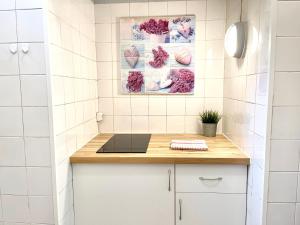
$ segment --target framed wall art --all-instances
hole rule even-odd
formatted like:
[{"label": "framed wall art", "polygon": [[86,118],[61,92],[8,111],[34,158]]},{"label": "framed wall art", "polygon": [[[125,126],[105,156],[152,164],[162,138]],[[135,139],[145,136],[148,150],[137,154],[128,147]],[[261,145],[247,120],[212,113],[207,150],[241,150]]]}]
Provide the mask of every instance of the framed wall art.
[{"label": "framed wall art", "polygon": [[191,15],[185,16],[149,17],[132,17],[120,18],[120,52],[121,92],[125,94],[133,93],[138,94],[193,94],[194,90],[195,74],[194,70],[195,62],[195,16]]}]

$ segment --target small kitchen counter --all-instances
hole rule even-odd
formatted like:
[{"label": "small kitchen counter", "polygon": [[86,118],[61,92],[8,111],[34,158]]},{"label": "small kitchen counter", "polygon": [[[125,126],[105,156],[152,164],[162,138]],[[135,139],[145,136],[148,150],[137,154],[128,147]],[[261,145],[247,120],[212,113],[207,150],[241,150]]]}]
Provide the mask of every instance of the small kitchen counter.
[{"label": "small kitchen counter", "polygon": [[[96,153],[96,151],[110,139],[114,134],[99,134],[82,148],[73,154],[70,158],[71,163],[146,163],[165,164],[163,163],[180,164],[233,164],[248,165],[250,162],[250,158],[242,152],[232,143],[222,135],[218,135],[215,137],[206,137],[194,134],[152,134],[147,151],[146,153]],[[190,140],[200,139],[205,140],[208,146],[208,151],[202,151],[170,150],[170,141],[175,139]]]}]

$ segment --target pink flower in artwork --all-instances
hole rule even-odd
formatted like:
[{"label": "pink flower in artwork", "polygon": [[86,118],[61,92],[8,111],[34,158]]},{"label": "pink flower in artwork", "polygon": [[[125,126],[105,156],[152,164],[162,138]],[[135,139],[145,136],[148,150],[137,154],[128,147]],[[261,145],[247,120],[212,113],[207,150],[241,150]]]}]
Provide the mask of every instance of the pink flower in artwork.
[{"label": "pink flower in artwork", "polygon": [[130,71],[129,74],[127,81],[127,87],[130,92],[141,92],[142,85],[144,84],[144,78],[142,72],[138,71]]},{"label": "pink flower in artwork", "polygon": [[168,28],[169,21],[160,19],[157,21],[154,19],[150,19],[150,20],[145,22],[140,25],[140,29],[141,31],[143,30],[149,34],[154,34],[158,35],[167,34],[169,31],[169,26]]},{"label": "pink flower in artwork", "polygon": [[169,57],[169,54],[160,46],[158,46],[158,50],[152,49],[152,52],[154,56],[154,60],[149,62],[150,65],[155,68],[161,68],[164,64],[165,66],[165,64]]},{"label": "pink flower in artwork", "polygon": [[171,72],[170,77],[173,82],[170,89],[170,93],[175,93],[177,92],[182,93],[186,93],[191,92],[194,87],[194,72],[188,69],[182,69],[176,70],[178,69],[172,69]]}]

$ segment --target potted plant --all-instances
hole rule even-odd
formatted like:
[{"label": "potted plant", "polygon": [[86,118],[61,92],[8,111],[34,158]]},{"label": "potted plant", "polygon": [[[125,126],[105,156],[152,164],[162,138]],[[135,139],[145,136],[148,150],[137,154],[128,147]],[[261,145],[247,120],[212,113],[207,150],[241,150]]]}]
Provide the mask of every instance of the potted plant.
[{"label": "potted plant", "polygon": [[218,122],[220,121],[221,117],[220,113],[217,111],[210,110],[206,110],[199,114],[202,122],[203,131],[203,135],[209,137],[214,137],[216,136],[217,126]]}]

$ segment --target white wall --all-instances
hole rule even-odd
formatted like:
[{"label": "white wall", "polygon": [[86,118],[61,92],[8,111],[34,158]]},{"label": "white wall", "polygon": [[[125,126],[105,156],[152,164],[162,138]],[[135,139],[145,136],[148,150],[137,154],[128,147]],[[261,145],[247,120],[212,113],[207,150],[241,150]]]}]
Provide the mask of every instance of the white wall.
[{"label": "white wall", "polygon": [[51,86],[51,94],[53,118],[53,134],[55,162],[55,191],[57,206],[57,224],[74,224],[73,199],[72,176],[72,170],[68,157],[98,134],[98,129],[96,119],[96,113],[98,109],[96,61],[95,32],[94,3],[90,0],[48,0],[47,23],[48,21],[49,55],[49,70]]},{"label": "white wall", "polygon": [[[217,0],[177,1],[140,1],[130,2],[126,1],[95,1],[98,2],[106,2],[105,4],[95,4],[96,30],[97,54],[98,78],[99,104],[99,111],[104,113],[104,118],[99,127],[101,133],[126,132],[176,133],[199,133],[198,114],[204,109],[212,109],[219,110],[222,114],[223,108],[223,88],[224,66],[224,57],[223,42],[225,30],[226,8],[226,0]],[[188,14],[196,14],[196,71],[195,94],[191,96],[164,96],[142,95],[138,96],[130,95],[121,95],[119,92],[119,58],[118,17],[131,16],[179,15],[185,15]],[[219,132],[222,132],[222,122],[219,125]],[[120,2],[110,4],[108,2]]]},{"label": "white wall", "polygon": [[[0,7],[0,224],[6,225],[15,224],[54,224],[54,220],[51,166],[51,158],[49,134],[48,97],[46,68],[45,67],[43,17],[43,6],[42,1],[36,0],[27,1],[19,0],[0,0]],[[18,48],[14,55],[9,51],[9,46]],[[27,55],[22,51],[22,47],[28,45],[29,49]]]},{"label": "white wall", "polygon": [[269,174],[268,202],[267,215],[267,225],[300,225],[300,174],[299,170],[300,166],[300,104],[300,72],[300,57],[299,53],[300,45],[299,15],[300,9],[300,1],[274,1],[277,16],[276,31],[274,32],[275,48],[275,65],[273,97],[271,143]]},{"label": "white wall", "polygon": [[[227,136],[244,151],[250,155],[251,159],[251,164],[249,168],[248,187],[247,225],[258,225],[263,224],[264,204],[265,198],[264,193],[266,186],[264,185],[266,172],[265,165],[267,146],[267,124],[268,102],[268,89],[270,74],[270,47],[271,28],[270,13],[271,2],[268,0],[259,1],[249,0],[243,0],[242,21],[247,21],[247,43],[245,56],[240,59],[236,59],[226,56],[225,63],[224,98],[224,107],[223,132]],[[240,16],[241,0],[227,0],[227,26],[240,20]]]}]

